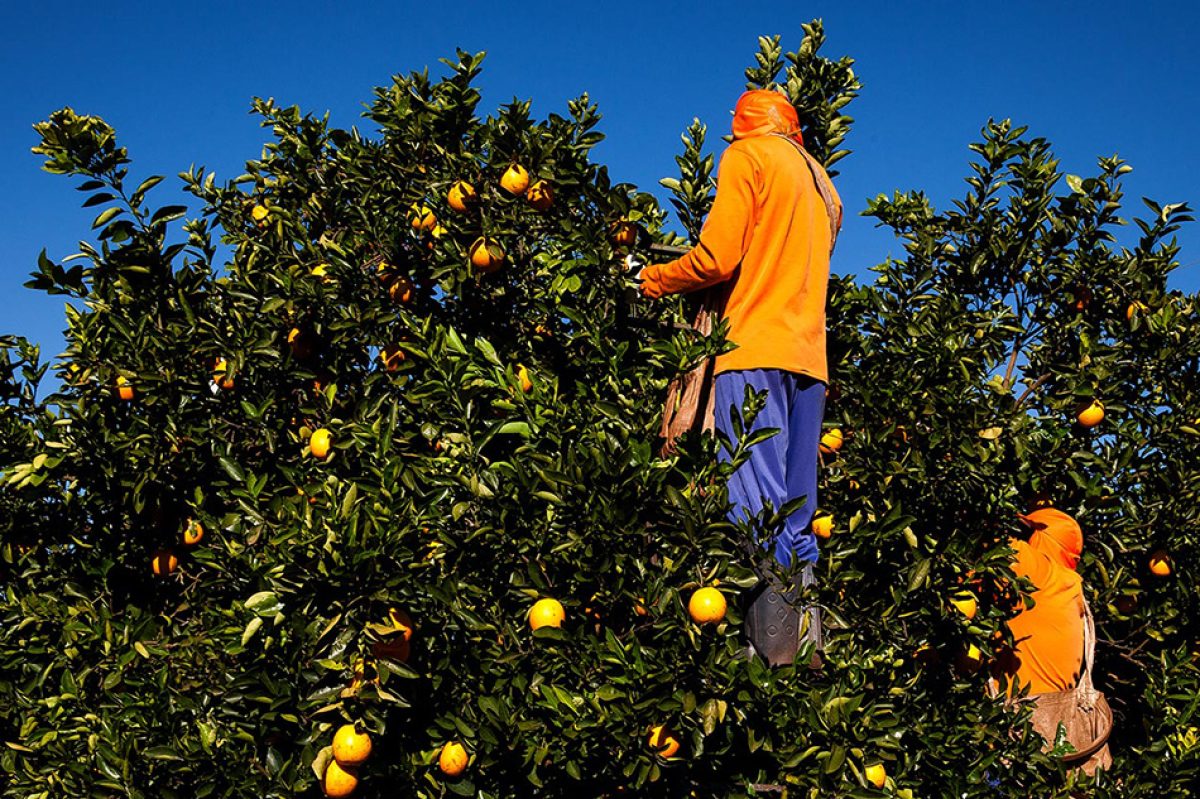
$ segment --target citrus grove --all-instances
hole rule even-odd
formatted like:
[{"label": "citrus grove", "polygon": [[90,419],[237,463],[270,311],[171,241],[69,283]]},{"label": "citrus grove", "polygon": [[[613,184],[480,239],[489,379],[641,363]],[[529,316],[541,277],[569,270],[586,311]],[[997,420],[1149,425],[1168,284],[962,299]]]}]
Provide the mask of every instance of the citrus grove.
[{"label": "citrus grove", "polygon": [[[655,443],[667,381],[723,344],[691,334],[684,302],[646,304],[632,294],[624,256],[650,261],[649,245],[694,242],[711,200],[714,159],[699,121],[685,132],[678,177],[665,181],[683,237],[666,232],[668,211],[591,159],[601,116],[586,95],[541,121],[520,101],[481,117],[474,85],[483,56],[460,52],[440,79],[416,72],[375,90],[366,134],[264,99],[253,103],[271,140],[233,181],[196,168],[180,176],[199,208],[151,204],[160,177],[133,179],[128,155],[104,121],[63,108],[36,126],[44,169],[72,180],[96,214],[94,239],[61,264],[42,254],[29,286],[67,300],[67,351],[49,362],[20,337],[0,337],[0,795],[18,797],[562,796],[1153,797],[1193,795],[1200,780],[1200,605],[1195,585],[1200,467],[1200,322],[1197,298],[1167,290],[1187,206],[1146,203],[1135,229],[1119,230],[1124,162],[1106,157],[1092,176],[1061,175],[1049,143],[1008,122],[989,122],[971,152],[966,194],[941,211],[920,191],[875,197],[864,212],[897,234],[902,254],[875,266],[870,279],[834,278],[829,303],[832,373],[822,450],[817,600],[828,610],[824,668],[772,668],[744,656],[741,601],[757,579],[740,529],[727,523],[718,440],[688,433],[670,458]],[[1025,590],[1006,567],[1016,513],[1048,503],[1078,516],[1088,539],[1080,569],[1101,631],[1095,676],[1117,712],[1113,770],[1087,787],[1043,751],[1022,710],[988,698],[986,680],[1011,643],[1002,626]],[[830,168],[842,157],[858,83],[849,58],[827,59],[817,21],[792,53],[765,37],[746,76],[750,87],[781,87],[798,109],[809,150]],[[44,398],[36,390],[52,368],[60,385]]]}]

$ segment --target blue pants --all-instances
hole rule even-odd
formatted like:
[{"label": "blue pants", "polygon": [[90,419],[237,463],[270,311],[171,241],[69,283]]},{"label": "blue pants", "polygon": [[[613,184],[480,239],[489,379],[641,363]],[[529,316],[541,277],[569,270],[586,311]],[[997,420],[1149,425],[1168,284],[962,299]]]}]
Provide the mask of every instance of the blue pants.
[{"label": "blue pants", "polygon": [[[758,514],[768,501],[776,510],[788,501],[801,496],[807,496],[805,504],[787,518],[783,528],[774,539],[774,556],[784,567],[789,566],[794,558],[814,562],[819,558],[816,540],[809,527],[817,506],[817,463],[825,396],[825,384],[808,376],[776,369],[757,369],[721,373],[715,378],[714,393],[715,425],[736,447],[737,439],[730,421],[730,411],[740,414],[747,385],[756,392],[767,391],[766,404],[755,419],[750,432],[764,428],[777,428],[780,433],[750,447],[748,460],[736,469],[728,483],[729,498],[733,506],[729,514],[730,522],[739,523]],[[721,462],[730,461],[729,453],[722,451]]]}]

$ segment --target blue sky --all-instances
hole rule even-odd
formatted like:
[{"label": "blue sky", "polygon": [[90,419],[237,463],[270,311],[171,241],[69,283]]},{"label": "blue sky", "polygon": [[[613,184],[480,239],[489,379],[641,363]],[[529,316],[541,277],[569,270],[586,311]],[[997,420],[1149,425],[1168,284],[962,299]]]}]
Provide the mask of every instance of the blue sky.
[{"label": "blue sky", "polygon": [[[73,254],[92,221],[71,181],[41,172],[31,125],[63,105],[108,119],[133,158],[133,178],[162,173],[172,177],[150,195],[156,203],[185,200],[173,175],[195,163],[230,179],[259,152],[267,134],[246,111],[256,94],[324,113],[343,128],[360,123],[362,104],[395,73],[430,67],[459,48],[489,51],[481,84],[485,112],[515,97],[534,99],[534,112],[542,117],[585,90],[599,103],[607,139],[596,151],[615,177],[659,193],[657,179],[672,173],[680,132],[694,116],[708,123],[717,150],[760,34],[782,34],[788,50],[799,44],[802,21],[823,17],[829,40],[825,54],[854,56],[865,90],[849,111],[857,120],[838,184],[848,212],[833,271],[857,274],[899,250],[890,234],[857,215],[871,196],[896,189],[923,188],[940,208],[963,192],[969,144],[989,117],[1011,117],[1053,142],[1064,172],[1090,174],[1097,156],[1118,153],[1135,168],[1125,183],[1129,213],[1141,210],[1140,196],[1200,206],[1200,10],[1192,3],[901,2],[817,3],[743,2],[735,4],[622,2],[424,3],[89,3],[63,1],[0,11],[0,176],[0,284],[5,300],[0,333],[19,333],[43,344],[45,356],[62,349],[62,302],[21,287],[43,246],[54,260]],[[1180,233],[1183,265],[1171,286],[1191,292],[1200,290],[1200,227],[1191,224]]]}]

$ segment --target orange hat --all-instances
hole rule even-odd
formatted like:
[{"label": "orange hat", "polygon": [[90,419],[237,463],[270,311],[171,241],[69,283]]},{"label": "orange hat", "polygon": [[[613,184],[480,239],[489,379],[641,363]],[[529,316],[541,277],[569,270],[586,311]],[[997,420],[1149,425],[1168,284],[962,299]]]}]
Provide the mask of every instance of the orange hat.
[{"label": "orange hat", "polygon": [[785,96],[775,91],[765,90],[752,90],[744,93],[739,99],[735,108],[732,130],[735,140],[777,133],[786,135],[792,138],[798,143],[803,144],[798,117],[795,109]]},{"label": "orange hat", "polygon": [[1070,569],[1074,569],[1082,552],[1083,538],[1080,526],[1070,515],[1053,508],[1041,508],[1019,518],[1034,530],[1029,540],[1030,546],[1043,553]]}]

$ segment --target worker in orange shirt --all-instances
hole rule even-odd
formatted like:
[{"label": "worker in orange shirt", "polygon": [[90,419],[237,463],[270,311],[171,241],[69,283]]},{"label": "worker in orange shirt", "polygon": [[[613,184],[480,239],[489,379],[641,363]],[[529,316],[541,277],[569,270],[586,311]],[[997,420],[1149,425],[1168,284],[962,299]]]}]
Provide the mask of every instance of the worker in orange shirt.
[{"label": "worker in orange shirt", "polygon": [[[766,404],[746,434],[764,428],[778,428],[780,433],[750,448],[749,460],[738,467],[728,483],[732,522],[743,523],[756,517],[768,503],[773,510],[798,497],[806,497],[804,505],[787,518],[781,531],[761,531],[759,537],[783,567],[795,565],[800,585],[810,584],[818,550],[809,526],[817,504],[818,451],[827,381],[825,309],[831,252],[841,220],[841,204],[824,169],[804,151],[796,111],[783,94],[759,89],[741,95],[732,122],[733,141],[721,158],[716,197],[696,247],[676,260],[641,270],[641,292],[651,298],[712,288],[720,293],[722,316],[729,322],[728,339],[738,347],[718,357],[714,369],[715,425],[736,447],[738,439],[730,414],[740,414],[747,388],[766,393]],[[794,605],[795,585],[783,586],[768,579],[746,615],[752,647],[772,664],[791,663],[798,647],[804,619]],[[807,618],[816,628],[806,634],[820,646],[819,619],[813,613]]]},{"label": "worker in orange shirt", "polygon": [[[1056,715],[1074,709],[1081,681],[1087,701],[1094,702],[1091,676],[1092,662],[1085,662],[1085,652],[1094,650],[1095,634],[1076,567],[1084,546],[1081,528],[1071,516],[1055,508],[1042,508],[1020,518],[1032,530],[1027,541],[1013,539],[1009,542],[1015,553],[1012,568],[1015,575],[1031,581],[1033,606],[1025,606],[1008,622],[1015,644],[1013,651],[998,661],[998,671],[1008,678],[1010,693],[1017,694],[1028,688],[1028,696],[1047,716],[1040,720],[1035,710],[1034,725],[1050,745],[1056,736],[1057,723],[1068,719]],[[1091,774],[1112,764],[1106,739],[1109,726],[1092,745],[1067,756],[1068,764]],[[1103,726],[1103,713],[1095,710],[1096,725]]]},{"label": "worker in orange shirt", "polygon": [[1079,676],[1083,657],[1085,606],[1081,579],[1075,568],[1084,546],[1081,528],[1071,516],[1055,508],[1042,508],[1020,518],[1031,530],[1028,541],[1010,539],[1010,545],[1015,551],[1012,569],[1018,577],[1027,578],[1033,585],[1033,607],[1024,608],[1007,623],[1015,640],[1014,658],[1007,667],[1018,686],[1027,686],[1030,694],[1072,690]]}]

